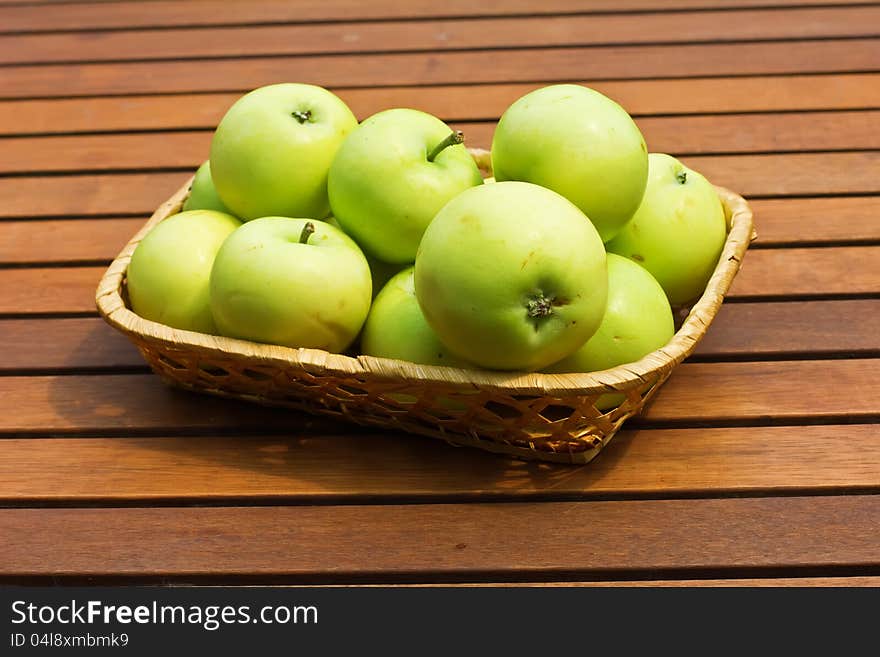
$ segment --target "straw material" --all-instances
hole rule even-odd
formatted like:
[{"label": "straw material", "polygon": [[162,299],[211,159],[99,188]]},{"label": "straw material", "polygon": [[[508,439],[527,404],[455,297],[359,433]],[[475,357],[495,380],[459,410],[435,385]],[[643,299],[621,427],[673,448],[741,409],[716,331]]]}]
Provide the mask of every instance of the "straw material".
[{"label": "straw material", "polygon": [[[636,362],[595,373],[570,374],[511,373],[419,365],[391,359],[335,354],[320,350],[281,347],[175,329],[137,316],[126,305],[126,270],[137,244],[157,223],[178,212],[189,193],[191,180],[160,206],[109,267],[96,289],[97,308],[108,323],[131,339],[152,369],[166,382],[192,390],[347,419],[361,425],[388,428],[442,439],[452,444],[469,446],[522,458],[567,463],[586,463],[598,454],[628,418],[640,413],[675,367],[693,352],[721,305],[754,234],[752,213],[744,198],[718,186],[728,222],[728,237],[716,268],[702,296],[689,311],[669,344]],[[594,405],[599,396],[612,392],[624,393],[624,400],[609,411],[599,411]],[[490,167],[487,151],[472,149],[475,160],[488,174]]]}]

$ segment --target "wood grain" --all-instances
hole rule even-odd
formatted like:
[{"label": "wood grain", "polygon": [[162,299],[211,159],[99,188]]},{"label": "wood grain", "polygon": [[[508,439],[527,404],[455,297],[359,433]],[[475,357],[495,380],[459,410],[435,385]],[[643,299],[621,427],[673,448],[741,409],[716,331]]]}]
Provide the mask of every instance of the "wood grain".
[{"label": "wood grain", "polygon": [[[638,119],[637,123],[651,150],[676,155],[693,154],[880,149],[880,110],[874,111],[790,114],[769,114],[675,117],[647,117]],[[213,131],[189,132],[0,138],[0,174],[134,170],[196,167],[208,157]],[[487,148],[491,146],[495,123],[452,123],[452,128],[463,130],[468,144]]]},{"label": "wood grain", "polygon": [[187,173],[165,173],[96,175],[47,176],[28,178],[0,178],[0,217],[16,218],[31,217],[118,215],[122,213],[143,215],[144,222],[159,205],[170,197],[186,181]]},{"label": "wood grain", "polygon": [[35,433],[43,435],[70,432],[117,432],[169,431],[173,433],[206,431],[287,432],[292,435],[343,427],[340,423],[283,409],[271,409],[252,404],[207,397],[172,389],[151,374],[117,374],[109,375],[0,377],[0,407],[8,416],[5,422],[0,420],[0,432],[10,434]]},{"label": "wood grain", "polygon": [[77,30],[185,25],[218,25],[291,22],[429,18],[586,12],[593,13],[645,10],[704,8],[720,8],[761,6],[859,4],[859,0],[677,0],[662,3],[657,0],[628,0],[621,2],[614,0],[593,0],[586,8],[580,0],[554,0],[537,5],[530,0],[517,0],[487,4],[459,0],[437,3],[430,0],[412,0],[406,3],[385,0],[363,3],[356,0],[301,0],[293,5],[282,0],[232,3],[215,0],[202,1],[196,5],[165,0],[155,0],[145,7],[139,2],[122,3],[88,2],[56,7],[49,13],[34,7],[11,7],[0,9],[0,23],[6,32],[21,32],[51,30]]},{"label": "wood grain", "polygon": [[[876,356],[880,350],[876,337],[880,332],[880,299],[795,302],[729,303],[723,305],[706,335],[697,347],[696,356],[705,359],[730,358],[744,359],[779,358],[809,355]],[[0,320],[0,372],[95,369],[145,367],[145,361],[127,338],[107,325],[101,318],[85,318]]]},{"label": "wood grain", "polygon": [[757,358],[764,356],[783,357],[787,355],[831,353],[853,355],[876,355],[880,350],[877,338],[880,333],[880,299],[829,301],[741,303],[722,305],[711,327],[698,346],[696,354],[702,357],[724,357]]},{"label": "wood grain", "polygon": [[145,222],[140,218],[110,218],[104,219],[25,221],[8,221],[3,223],[0,232],[0,264],[16,264],[112,260]]},{"label": "wood grain", "polygon": [[880,294],[880,268],[876,265],[880,247],[829,247],[802,249],[788,249],[754,250],[748,253],[741,269],[731,287],[729,297],[739,297],[783,296],[790,297],[821,294]]},{"label": "wood grain", "polygon": [[27,370],[86,370],[116,368],[146,367],[146,362],[128,338],[105,323],[102,318],[20,319],[0,320],[0,372],[11,372]]},{"label": "wood grain", "polygon": [[304,504],[388,500],[443,502],[469,500],[538,501],[627,496],[653,497],[682,495],[706,497],[735,494],[779,494],[880,490],[880,425],[741,428],[625,430],[618,434],[596,459],[584,467],[526,463],[415,436],[394,433],[365,435],[353,434],[292,437],[234,437],[134,438],[0,439],[0,504],[7,505],[156,503],[173,501],[232,505],[239,500]]},{"label": "wood grain", "polygon": [[[688,156],[682,160],[708,177],[715,183],[729,188],[749,198],[753,196],[797,196],[842,194],[853,195],[869,195],[880,191],[880,151],[862,152],[772,154],[768,155]],[[82,174],[60,176],[46,175],[0,178],[0,218],[60,217],[65,216],[117,216],[121,214],[143,214],[146,218],[185,181],[190,171],[166,173]],[[760,232],[760,216],[756,220]]]},{"label": "wood grain", "polygon": [[689,166],[699,171],[716,184],[732,188],[743,196],[760,195],[779,196],[821,194],[868,194],[876,192],[880,186],[880,151],[851,153],[811,153],[734,156],[688,156],[682,159]]},{"label": "wood grain", "polygon": [[[582,82],[613,98],[636,117],[654,114],[685,114],[731,112],[763,112],[785,110],[848,110],[880,107],[880,74],[816,75],[622,81],[596,81]],[[176,129],[214,129],[228,107],[250,86],[235,93],[188,94],[165,96],[133,96],[0,101],[0,135],[10,135]],[[357,116],[363,118],[388,107],[416,107],[448,120],[459,121],[496,119],[517,98],[543,85],[539,83],[513,83],[472,86],[441,85],[429,87],[343,88],[332,89],[350,106]],[[16,119],[21,116],[29,117],[25,125]]]},{"label": "wood grain", "polygon": [[880,363],[880,359],[854,359],[848,360],[709,363],[686,363],[676,369],[642,417],[648,421],[660,422],[731,421],[784,421],[802,418],[845,417],[849,419],[877,417],[880,410],[880,380],[872,374]]},{"label": "wood grain", "polygon": [[[218,431],[250,432],[287,430],[304,432],[315,426],[348,426],[289,411],[267,409],[244,403],[236,404],[167,388],[152,374],[98,374],[94,375],[0,376],[0,433],[13,434],[28,433],[36,435],[120,431],[188,433]],[[799,420],[872,419],[880,417],[880,382],[873,374],[880,359],[849,359],[845,360],[693,363],[680,365],[643,417],[650,423],[693,423],[718,422],[761,423]],[[709,395],[706,391],[724,391]]]},{"label": "wood grain", "polygon": [[775,571],[798,568],[817,570],[840,567],[875,567],[880,557],[877,543],[866,539],[880,522],[880,496],[846,496],[749,499],[579,502],[534,504],[483,504],[222,508],[42,509],[0,509],[0,532],[17,540],[0,543],[0,563],[7,564],[3,576],[68,575],[177,576],[253,576],[344,581],[348,577],[409,578],[424,581],[444,577],[515,575],[519,579],[585,574],[611,578],[624,572],[644,572],[662,578],[665,571],[722,569],[728,577],[739,569],[769,568]]},{"label": "wood grain", "polygon": [[254,58],[244,66],[237,60],[172,61],[62,65],[28,65],[5,68],[0,98],[18,98],[159,93],[218,92],[253,88],[283,81],[297,81],[332,87],[356,87],[537,81],[592,80],[787,74],[877,72],[880,48],[878,39],[830,40],[729,44],[610,46],[579,48],[511,50],[491,53],[491,66],[486,66],[487,52],[473,51],[406,54],[322,55]]},{"label": "wood grain", "polygon": [[750,199],[750,206],[754,213],[759,232],[759,245],[802,242],[806,243],[841,242],[852,240],[877,240],[880,236],[880,215],[877,211],[880,206],[880,199],[876,196],[856,196],[800,199]]},{"label": "wood grain", "polygon": [[46,34],[0,36],[0,63],[20,63],[232,57],[397,51],[454,50],[480,48],[513,48],[551,46],[591,46],[607,44],[680,43],[875,36],[875,27],[880,21],[880,7],[856,7],[741,10],[726,11],[722,20],[712,12],[681,12],[643,13],[635,21],[631,15],[526,16],[500,19],[270,25],[205,29],[127,30],[120,32],[70,32]]}]

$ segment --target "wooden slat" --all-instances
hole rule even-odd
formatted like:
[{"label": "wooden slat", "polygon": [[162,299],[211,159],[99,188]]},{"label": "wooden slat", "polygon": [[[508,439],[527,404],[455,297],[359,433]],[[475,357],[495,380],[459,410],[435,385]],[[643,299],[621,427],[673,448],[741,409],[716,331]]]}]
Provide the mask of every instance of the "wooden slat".
[{"label": "wooden slat", "polygon": [[284,431],[293,436],[330,428],[340,429],[340,423],[283,409],[271,409],[252,404],[196,395],[171,388],[162,384],[157,377],[149,374],[119,375],[0,377],[0,408],[10,415],[5,422],[0,421],[0,432],[52,434],[58,432],[81,431],[91,432],[111,430],[117,432],[155,431],[186,432],[211,430],[248,431]]},{"label": "wooden slat", "polygon": [[256,58],[247,61],[246,67],[238,60],[169,61],[138,63],[105,63],[70,65],[33,65],[5,68],[0,98],[46,97],[238,90],[289,80],[330,86],[423,85],[437,84],[602,79],[656,78],[819,73],[876,72],[880,55],[880,40],[847,39],[814,41],[652,46],[604,46],[592,48],[529,49],[487,53],[478,51],[407,54],[329,55]]},{"label": "wooden slat", "polygon": [[[787,114],[765,114],[675,117],[646,117],[636,120],[651,150],[676,155],[693,154],[880,149],[880,110],[875,111]],[[116,169],[142,170],[197,166],[208,157],[212,131],[158,133],[0,138],[0,174],[21,173],[105,171]],[[452,123],[453,127],[464,132],[468,144],[486,148],[491,147],[495,123]]]},{"label": "wooden slat", "polygon": [[[618,101],[634,116],[657,114],[778,111],[783,110],[848,110],[880,107],[880,74],[842,74],[838,75],[620,81],[584,82]],[[159,96],[136,96],[0,101],[0,135],[46,133],[178,129],[213,129],[240,93],[214,93],[210,94]],[[378,89],[333,89],[362,118],[389,107],[416,107],[446,119],[458,121],[495,119],[516,99],[542,85],[534,83],[481,85],[478,89],[468,86],[443,85],[434,87],[393,87]],[[26,124],[18,120],[22,116],[28,116]]]},{"label": "wooden slat", "polygon": [[[747,254],[745,261],[731,288],[730,297],[788,297],[845,294],[880,294],[880,272],[875,265],[880,254],[880,246],[854,246],[825,248],[753,250]],[[94,312],[95,308],[94,292],[106,267],[38,267],[18,269],[0,269],[0,314]]]},{"label": "wooden slat", "polygon": [[[217,430],[253,431],[282,428],[306,432],[313,423],[297,412],[267,411],[257,406],[230,403],[167,389],[151,374],[100,375],[16,376],[0,377],[0,432],[44,434],[128,430],[172,433]],[[876,359],[715,363],[685,363],[677,369],[644,416],[651,423],[751,422],[784,421],[805,418],[830,420],[841,417],[871,419],[880,416],[880,381],[872,374],[880,362]],[[707,391],[720,391],[708,396]]]},{"label": "wooden slat", "polygon": [[[717,184],[730,188],[745,196],[798,196],[844,194],[860,195],[873,194],[880,191],[880,151],[861,152],[808,153],[720,156],[685,156],[683,161],[704,174]],[[148,215],[186,181],[189,171],[167,173],[142,173],[47,176],[0,178],[0,218],[7,218],[136,214]]]},{"label": "wooden slat", "polygon": [[0,320],[0,371],[45,370],[75,370],[122,367],[146,367],[145,361],[132,343],[121,333],[113,329],[100,318],[61,318],[57,319],[18,319]]},{"label": "wooden slat", "polygon": [[436,440],[402,434],[344,435],[296,438],[248,437],[0,439],[0,501],[4,506],[67,503],[153,503],[164,500],[228,504],[245,498],[291,503],[323,503],[350,500],[398,499],[431,501],[504,499],[520,501],[585,497],[755,494],[880,489],[880,425],[697,429],[623,430],[587,467],[536,465],[464,448],[454,448]]},{"label": "wooden slat", "polygon": [[877,240],[880,236],[880,197],[874,196],[858,197],[840,197],[800,199],[756,199],[750,201],[759,235],[759,244],[765,245],[802,242],[806,243],[843,242],[850,240]]},{"label": "wooden slat", "polygon": [[864,537],[873,535],[880,520],[880,495],[746,499],[510,504],[480,504],[230,508],[0,509],[0,532],[17,540],[0,542],[0,563],[6,564],[5,577],[42,575],[209,576],[236,575],[297,578],[311,577],[340,580],[351,576],[420,577],[513,574],[522,579],[558,574],[591,573],[612,577],[622,571],[648,572],[661,577],[664,570],[699,570],[765,568],[779,569],[808,567],[812,570],[839,567],[875,567],[880,559],[880,546]]},{"label": "wooden slat", "polygon": [[105,219],[26,221],[6,221],[0,227],[0,264],[14,264],[109,260],[115,257],[144,223],[143,218],[113,218]]},{"label": "wooden slat", "polygon": [[147,3],[135,2],[108,4],[102,2],[84,3],[63,7],[55,7],[49,12],[36,7],[11,7],[0,9],[0,24],[5,32],[20,32],[50,30],[79,30],[99,28],[164,27],[173,26],[249,24],[258,23],[385,19],[434,18],[468,16],[571,13],[578,12],[598,13],[641,10],[809,5],[860,4],[860,0],[678,0],[661,3],[656,0],[608,0],[592,1],[587,7],[580,0],[554,0],[537,4],[530,0],[519,0],[488,3],[474,3],[467,0],[450,0],[441,4],[430,0],[411,0],[405,3],[386,0],[363,3],[356,0],[301,0],[293,4],[282,0],[231,3],[220,0],[209,0],[194,4],[160,0]]},{"label": "wooden slat", "polygon": [[[880,349],[876,337],[880,332],[880,299],[725,304],[697,348],[696,355],[702,358],[758,359],[768,357],[780,358],[813,354],[876,356]],[[143,359],[128,339],[98,318],[70,318],[66,319],[16,319],[0,320],[0,371],[67,370],[146,366]]]},{"label": "wooden slat", "polygon": [[880,332],[880,299],[826,301],[751,303],[724,304],[697,349],[696,354],[703,357],[735,357],[744,358],[823,353],[876,355],[880,350],[880,342],[876,339]]},{"label": "wooden slat", "polygon": [[879,7],[843,7],[737,11],[724,12],[723,20],[711,12],[678,13],[644,13],[635,18],[630,15],[586,15],[468,20],[445,20],[401,22],[303,24],[202,29],[180,29],[0,36],[0,63],[31,63],[227,57],[252,57],[256,55],[288,55],[393,51],[455,50],[463,49],[649,43],[680,43],[875,36],[880,17]]},{"label": "wooden slat", "polygon": [[858,417],[877,417],[880,413],[880,379],[873,374],[880,362],[877,358],[845,360],[757,362],[753,363],[687,363],[676,369],[642,417],[649,421],[666,422],[697,421],[702,419],[737,421],[772,420],[778,421],[797,418]]},{"label": "wooden slat", "polygon": [[877,265],[880,247],[829,247],[826,248],[755,250],[747,254],[742,268],[731,286],[730,296],[790,296],[824,294],[880,294],[880,269]]},{"label": "wooden slat", "polygon": [[[812,153],[735,156],[688,156],[682,159],[686,164],[702,173],[714,183],[731,188],[744,196],[761,195],[859,194],[875,193],[880,187],[880,152],[860,152],[856,153]],[[829,167],[840,167],[835,171],[830,171]]]},{"label": "wooden slat", "polygon": [[78,216],[132,214],[143,214],[145,219],[163,202],[169,198],[187,180],[187,173],[150,173],[146,174],[103,175],[21,178],[0,179],[0,217]]},{"label": "wooden slat", "polygon": [[0,313],[12,314],[56,312],[51,309],[66,308],[65,312],[96,312],[94,296],[103,267],[72,267],[68,268],[37,268],[0,270]]}]

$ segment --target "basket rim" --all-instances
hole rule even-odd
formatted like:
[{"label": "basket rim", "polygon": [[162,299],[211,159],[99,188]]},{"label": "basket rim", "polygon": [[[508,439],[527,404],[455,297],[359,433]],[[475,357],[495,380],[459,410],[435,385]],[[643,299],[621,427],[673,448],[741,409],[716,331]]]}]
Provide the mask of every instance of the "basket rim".
[{"label": "basket rim", "polygon": [[[666,373],[691,354],[713,320],[739,268],[748,246],[755,238],[752,211],[745,198],[726,188],[715,186],[724,207],[729,229],[718,263],[705,289],[672,339],[665,345],[637,361],[597,372],[555,374],[535,372],[509,372],[422,365],[405,361],[361,355],[352,356],[315,349],[278,346],[173,328],[138,316],[124,304],[122,290],[128,265],[135,249],[144,236],[158,223],[179,211],[190,190],[192,175],[170,198],[159,206],[149,219],[124,247],[102,276],[96,291],[96,305],[101,316],[112,326],[123,333],[179,350],[194,350],[205,354],[220,353],[247,359],[258,365],[303,369],[312,373],[390,380],[415,384],[421,383],[462,385],[481,390],[496,390],[511,394],[570,396],[629,390]],[[476,160],[485,162],[487,152],[480,149],[470,149]]]}]

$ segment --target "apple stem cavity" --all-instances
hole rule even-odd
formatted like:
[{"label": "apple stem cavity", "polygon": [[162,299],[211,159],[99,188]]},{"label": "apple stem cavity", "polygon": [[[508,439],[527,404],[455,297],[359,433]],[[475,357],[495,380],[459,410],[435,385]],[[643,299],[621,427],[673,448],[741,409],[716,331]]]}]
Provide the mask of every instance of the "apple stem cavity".
[{"label": "apple stem cavity", "polygon": [[680,171],[680,172],[676,174],[676,178],[679,183],[683,185],[684,184],[686,184],[687,180],[687,172],[685,171]]},{"label": "apple stem cavity", "polygon": [[306,110],[302,111],[298,110],[294,110],[291,114],[300,124],[305,124],[311,120],[312,114],[310,110]]},{"label": "apple stem cavity", "polygon": [[464,136],[462,131],[458,130],[453,132],[435,146],[433,150],[428,154],[427,159],[429,162],[433,162],[438,155],[445,149],[450,146],[460,144],[464,142]]},{"label": "apple stem cavity", "polygon": [[300,235],[299,243],[303,244],[307,244],[309,238],[315,231],[315,225],[311,222],[307,222],[304,226]]}]

